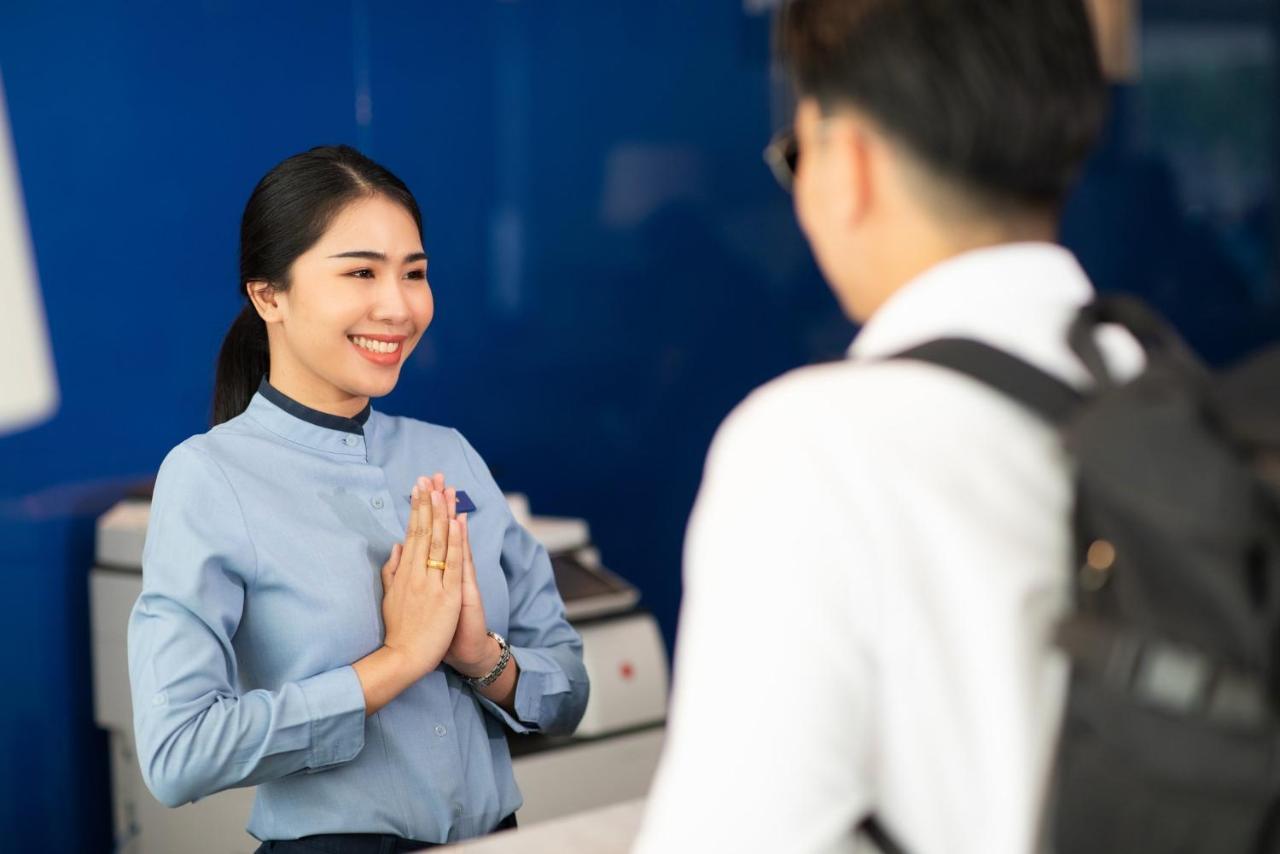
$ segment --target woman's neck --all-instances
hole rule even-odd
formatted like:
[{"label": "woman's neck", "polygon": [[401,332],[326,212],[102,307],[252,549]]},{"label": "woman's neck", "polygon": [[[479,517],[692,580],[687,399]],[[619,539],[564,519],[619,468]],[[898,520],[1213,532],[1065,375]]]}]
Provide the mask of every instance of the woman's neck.
[{"label": "woman's neck", "polygon": [[368,396],[355,396],[343,391],[332,384],[299,367],[273,364],[268,376],[268,383],[278,391],[297,402],[314,410],[346,418],[352,418],[361,412],[369,403]]}]

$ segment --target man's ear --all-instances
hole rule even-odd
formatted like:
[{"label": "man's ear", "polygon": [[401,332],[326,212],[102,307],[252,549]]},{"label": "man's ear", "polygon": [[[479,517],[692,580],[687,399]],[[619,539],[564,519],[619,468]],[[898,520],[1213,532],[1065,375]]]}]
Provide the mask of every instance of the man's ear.
[{"label": "man's ear", "polygon": [[282,321],[283,315],[279,302],[277,298],[280,292],[276,291],[267,281],[250,281],[245,284],[246,291],[250,301],[261,318],[268,324]]},{"label": "man's ear", "polygon": [[838,218],[848,226],[856,226],[865,219],[874,200],[878,177],[876,138],[862,122],[846,118],[840,121],[833,121],[828,129],[828,145],[832,146],[833,160],[839,173],[837,179],[840,190],[836,201]]}]

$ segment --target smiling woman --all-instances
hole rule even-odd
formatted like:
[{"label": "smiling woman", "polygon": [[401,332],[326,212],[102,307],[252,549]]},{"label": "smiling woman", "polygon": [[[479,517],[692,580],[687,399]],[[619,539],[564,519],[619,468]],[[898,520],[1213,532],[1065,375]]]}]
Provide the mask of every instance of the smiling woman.
[{"label": "smiling woman", "polygon": [[568,733],[582,717],[588,692],[580,639],[567,622],[546,551],[515,520],[483,461],[456,430],[373,411],[369,399],[389,393],[434,315],[418,207],[403,182],[350,147],[316,148],[280,163],[254,189],[242,220],[240,288],[248,301],[220,351],[212,430],[181,443],[166,457],[157,478],[143,558],[143,591],[130,617],[128,643],[138,757],[148,786],[160,801],[175,806],[233,786],[258,786],[249,832],[264,842],[260,852],[413,850],[513,827],[520,802],[503,731]]},{"label": "smiling woman", "polygon": [[[431,321],[434,307],[426,276],[426,256],[422,249],[420,211],[410,191],[395,175],[347,146],[317,148],[285,160],[263,178],[249,198],[242,221],[240,287],[248,302],[228,333],[219,357],[213,423],[218,424],[244,411],[264,375],[275,388],[310,406],[355,415],[371,397],[386,395],[396,384],[400,367]],[[368,362],[388,370],[369,370]]]},{"label": "smiling woman", "polygon": [[404,356],[410,353],[431,321],[433,306],[417,222],[402,204],[377,194],[349,202],[335,217],[316,243],[294,261],[283,289],[269,280],[248,280],[245,285],[251,305],[265,325],[270,354],[270,381],[276,388],[314,408],[335,410],[351,416],[363,408],[369,397],[383,396],[394,388]]}]

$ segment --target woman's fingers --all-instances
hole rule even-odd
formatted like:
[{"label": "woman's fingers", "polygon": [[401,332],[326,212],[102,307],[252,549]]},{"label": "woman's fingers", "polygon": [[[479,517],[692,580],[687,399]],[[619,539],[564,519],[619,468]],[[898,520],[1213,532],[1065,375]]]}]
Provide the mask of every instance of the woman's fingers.
[{"label": "woman's fingers", "polygon": [[398,543],[393,546],[390,556],[384,564],[381,571],[382,583],[384,592],[389,589],[394,578],[403,550],[402,545]]},{"label": "woman's fingers", "polygon": [[435,560],[435,542],[444,543],[444,536],[437,533],[438,523],[444,516],[443,509],[436,513],[435,501],[439,501],[439,495],[431,486],[431,481],[427,480],[428,487],[420,493],[422,498],[422,511],[419,517],[422,528],[422,559],[420,563],[421,567],[426,569],[426,562]]},{"label": "woman's fingers", "polygon": [[475,579],[475,573],[473,557],[469,541],[468,513],[464,513],[459,516],[459,521],[461,529],[461,541],[463,553],[464,569],[464,583],[474,583]]},{"label": "woman's fingers", "polygon": [[463,563],[462,584],[462,595],[464,605],[482,605],[473,557],[469,541],[469,528],[466,512],[459,517],[459,522],[461,529],[461,542]]},{"label": "woman's fingers", "polygon": [[446,568],[443,574],[443,583],[446,590],[456,592],[461,588],[464,559],[464,550],[462,543],[461,523],[456,519],[449,519],[447,523],[447,551]]},{"label": "woman's fingers", "polygon": [[415,516],[415,525],[418,538],[417,543],[418,547],[414,556],[413,568],[418,572],[425,571],[430,549],[432,533],[432,521],[431,492],[427,490],[420,490],[417,512]]},{"label": "woman's fingers", "polygon": [[424,497],[423,493],[415,486],[411,495],[411,507],[408,520],[405,543],[400,562],[401,567],[407,569],[417,566],[421,560],[421,555],[424,549],[425,541],[420,521],[420,506]]},{"label": "woman's fingers", "polygon": [[430,494],[429,505],[431,509],[430,524],[431,532],[427,556],[428,561],[444,561],[448,550],[450,521],[445,504],[445,497],[443,492],[433,490]]},{"label": "woman's fingers", "polygon": [[[457,519],[457,489],[452,487],[446,487],[443,473],[437,472],[431,477],[420,476],[412,489],[410,519],[405,547],[398,565],[428,568],[428,561],[446,563],[453,555],[452,527],[451,522]],[[461,553],[457,555],[459,576],[465,572],[467,546],[463,545],[466,533],[460,526],[458,536]]]}]

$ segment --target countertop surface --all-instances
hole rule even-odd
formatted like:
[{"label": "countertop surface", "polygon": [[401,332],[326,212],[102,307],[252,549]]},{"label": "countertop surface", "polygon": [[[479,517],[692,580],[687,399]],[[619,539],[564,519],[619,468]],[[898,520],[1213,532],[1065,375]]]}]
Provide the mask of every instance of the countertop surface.
[{"label": "countertop surface", "polygon": [[461,854],[576,854],[626,854],[638,832],[645,802],[643,797],[605,807],[496,834],[448,848]]}]

